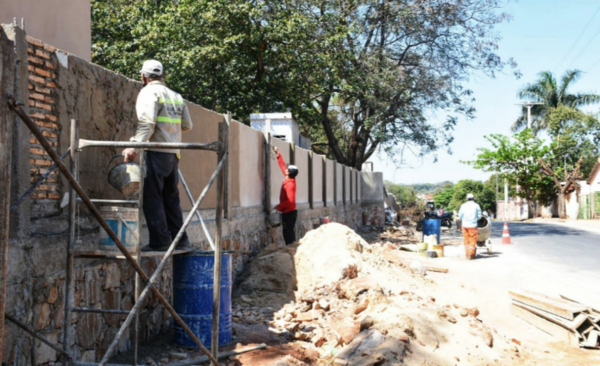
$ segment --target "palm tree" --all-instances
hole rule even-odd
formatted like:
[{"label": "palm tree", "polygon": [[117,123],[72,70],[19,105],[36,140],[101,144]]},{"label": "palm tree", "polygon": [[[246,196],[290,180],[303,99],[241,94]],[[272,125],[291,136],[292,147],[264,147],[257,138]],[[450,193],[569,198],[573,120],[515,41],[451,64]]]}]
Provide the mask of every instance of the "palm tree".
[{"label": "palm tree", "polygon": [[[540,73],[537,82],[525,85],[518,93],[519,98],[533,102],[544,103],[540,105],[535,105],[531,107],[532,122],[532,130],[536,133],[547,128],[547,121],[546,117],[549,112],[561,104],[575,109],[600,102],[600,95],[594,94],[570,94],[567,89],[582,76],[582,70],[567,70],[563,76],[559,85],[551,71],[544,71]],[[527,110],[523,107],[523,113],[514,123],[511,128],[514,132],[521,130],[527,126]]]}]

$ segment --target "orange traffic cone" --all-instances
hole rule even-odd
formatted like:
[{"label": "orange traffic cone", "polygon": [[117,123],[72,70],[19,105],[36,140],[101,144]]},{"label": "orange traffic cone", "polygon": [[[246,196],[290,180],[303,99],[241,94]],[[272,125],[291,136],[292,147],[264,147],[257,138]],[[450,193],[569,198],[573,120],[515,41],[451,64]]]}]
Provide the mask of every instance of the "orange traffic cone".
[{"label": "orange traffic cone", "polygon": [[511,241],[507,222],[505,222],[504,225],[502,239],[502,244],[513,244]]}]

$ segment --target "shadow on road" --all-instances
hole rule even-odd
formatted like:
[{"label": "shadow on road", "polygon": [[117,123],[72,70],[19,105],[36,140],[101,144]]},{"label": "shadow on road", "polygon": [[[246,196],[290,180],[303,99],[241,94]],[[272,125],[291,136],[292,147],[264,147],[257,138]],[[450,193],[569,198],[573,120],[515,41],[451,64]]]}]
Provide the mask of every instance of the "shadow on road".
[{"label": "shadow on road", "polygon": [[[525,223],[509,223],[509,230],[511,237],[536,236],[559,236],[568,235],[572,236],[589,235],[594,235],[593,233],[568,227],[547,224]],[[503,222],[493,222],[492,227],[492,237],[502,237],[503,229]]]}]

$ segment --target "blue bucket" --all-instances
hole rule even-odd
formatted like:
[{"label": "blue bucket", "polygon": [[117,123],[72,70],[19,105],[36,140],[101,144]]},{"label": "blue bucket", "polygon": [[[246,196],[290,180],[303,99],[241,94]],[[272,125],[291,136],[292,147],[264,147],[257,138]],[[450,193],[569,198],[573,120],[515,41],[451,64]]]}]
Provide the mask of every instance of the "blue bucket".
[{"label": "blue bucket", "polygon": [[[196,252],[185,255],[174,255],[173,269],[174,275],[174,309],[192,331],[206,347],[210,349],[212,335],[213,288],[214,264],[214,253],[209,253]],[[219,345],[224,345],[232,342],[232,258],[231,254],[222,253],[220,313],[219,322]],[[175,323],[174,343],[179,346],[189,348],[198,348],[197,344],[191,339],[179,324]]]},{"label": "blue bucket", "polygon": [[423,231],[423,239],[425,235],[437,235],[437,244],[440,244],[441,230],[441,220],[439,219],[426,219],[424,220]]}]

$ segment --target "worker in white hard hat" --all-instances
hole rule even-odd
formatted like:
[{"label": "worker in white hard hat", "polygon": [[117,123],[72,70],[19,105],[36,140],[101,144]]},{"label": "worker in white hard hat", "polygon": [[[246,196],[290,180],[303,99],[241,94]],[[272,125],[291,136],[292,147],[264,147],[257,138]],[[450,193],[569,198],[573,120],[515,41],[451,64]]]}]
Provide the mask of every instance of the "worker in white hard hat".
[{"label": "worker in white hard hat", "polygon": [[[183,219],[180,203],[178,186],[179,182],[178,169],[180,150],[176,149],[147,149],[145,157],[145,172],[143,198],[143,208],[149,232],[149,244],[142,247],[142,251],[162,251],[167,250],[183,225]],[[163,65],[159,61],[153,60],[148,60],[143,63],[141,71],[141,79],[144,85],[137,97],[136,108],[138,122],[135,136],[129,140],[137,142],[156,142],[181,143],[181,133],[192,129],[192,123],[188,108],[182,96],[167,87],[164,81]],[[128,148],[122,151],[126,162],[134,160],[136,156],[136,149]],[[185,232],[178,244],[177,248],[184,248],[189,246],[189,238]]]},{"label": "worker in white hard hat", "polygon": [[459,218],[462,224],[463,240],[465,247],[466,256],[468,260],[475,258],[476,254],[476,248],[478,236],[478,222],[482,216],[482,212],[480,206],[475,201],[474,194],[470,193],[467,196],[467,201],[461,205],[459,212]]}]

